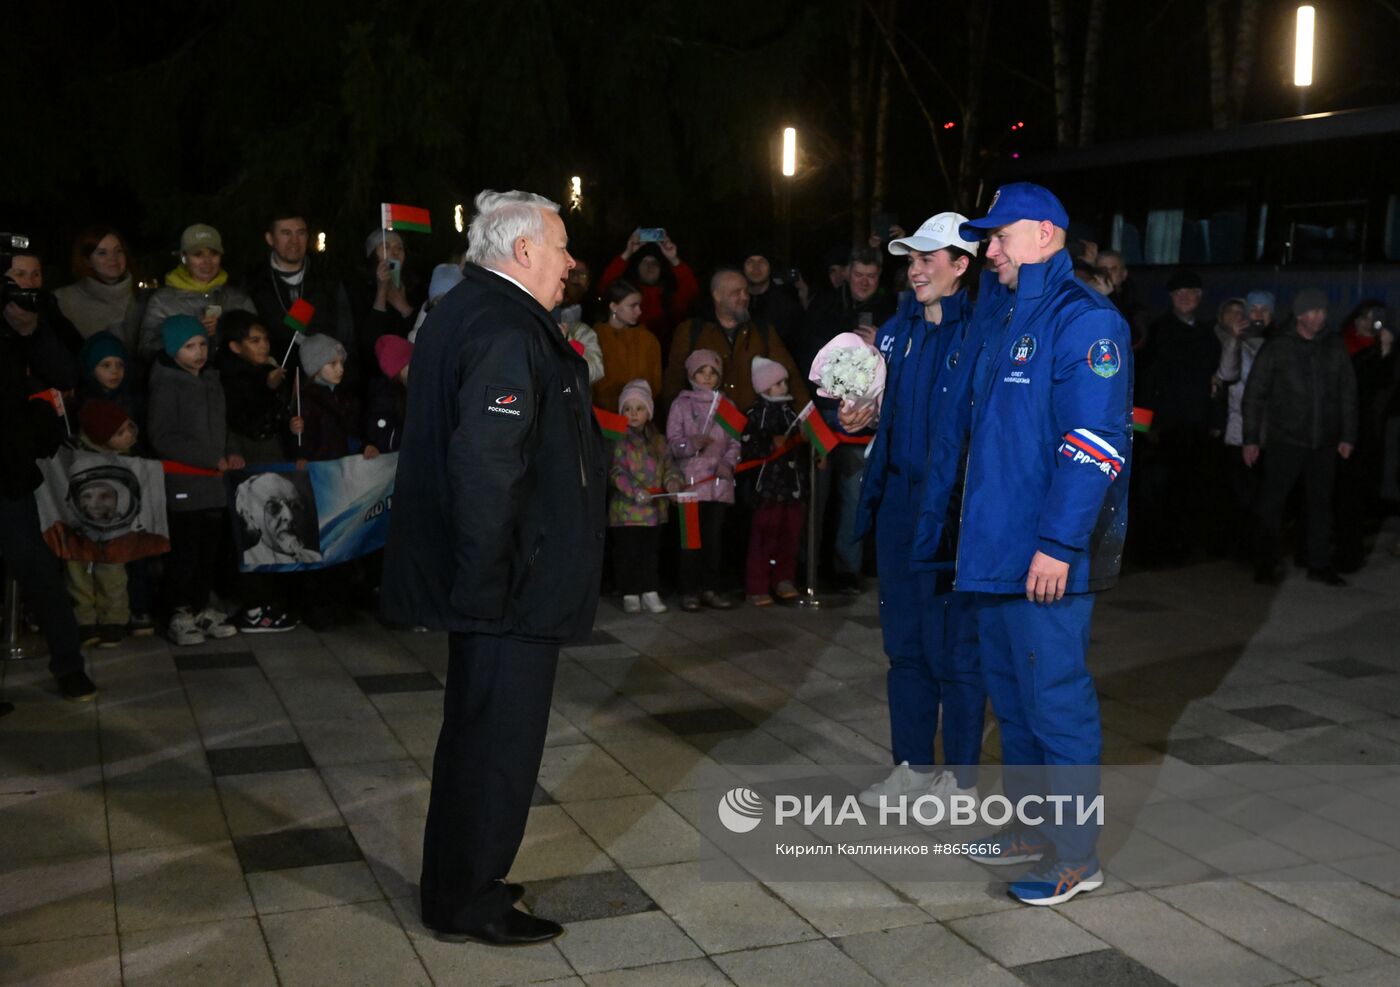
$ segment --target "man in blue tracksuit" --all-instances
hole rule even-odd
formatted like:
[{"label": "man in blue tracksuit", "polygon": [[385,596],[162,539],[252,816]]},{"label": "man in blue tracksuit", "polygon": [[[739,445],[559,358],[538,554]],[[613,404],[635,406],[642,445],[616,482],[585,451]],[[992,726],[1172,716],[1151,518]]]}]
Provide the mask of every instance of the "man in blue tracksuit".
[{"label": "man in blue tracksuit", "polygon": [[[956,589],[976,594],[981,659],[986,686],[1000,725],[1006,792],[1014,804],[1026,795],[1079,797],[1086,806],[1098,795],[1101,730],[1095,689],[1085,662],[1094,594],[1116,582],[1125,534],[1131,425],[1132,357],[1129,328],[1110,302],[1075,279],[1065,246],[1066,211],[1049,189],[1018,182],[999,189],[985,218],[961,225],[962,236],[986,236],[988,267],[962,359],[975,358],[965,460],[949,440],[933,451],[914,557],[929,557],[940,541],[959,460],[965,461],[965,494],[958,537]],[[975,858],[990,864],[1038,863],[1009,889],[1016,898],[1030,904],[1057,904],[1103,883],[1095,849],[1099,826],[1078,823],[1078,803],[1071,801],[1059,826],[1047,800],[1039,826],[1011,826],[994,837],[1000,852]]]},{"label": "man in blue tracksuit", "polygon": [[[923,484],[931,447],[967,397],[971,385],[959,360],[972,309],[962,282],[970,273],[978,243],[957,233],[964,216],[946,211],[927,220],[914,235],[890,242],[890,253],[908,256],[910,292],[878,335],[889,363],[880,423],[866,468],[857,518],[857,536],[874,527],[877,541],[881,624],[890,666],[887,679],[894,772],[859,795],[867,806],[930,794],[944,798],[957,794],[975,796],[986,696],[977,656],[974,597],[953,592],[953,551],[956,528],[924,564],[916,565],[909,556],[923,499]],[[934,771],[934,744],[942,708],[944,771]],[[843,410],[841,423],[848,428],[866,424]]]}]

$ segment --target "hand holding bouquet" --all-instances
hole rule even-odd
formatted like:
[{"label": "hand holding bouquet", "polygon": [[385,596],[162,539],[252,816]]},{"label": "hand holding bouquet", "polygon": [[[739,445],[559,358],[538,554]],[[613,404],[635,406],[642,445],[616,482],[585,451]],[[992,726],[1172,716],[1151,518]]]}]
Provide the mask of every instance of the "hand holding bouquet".
[{"label": "hand holding bouquet", "polygon": [[820,396],[839,399],[842,403],[842,408],[848,411],[871,407],[878,408],[882,399],[886,376],[885,362],[876,349],[854,332],[839,333],[823,347],[814,359],[808,379],[819,385],[817,392]]}]

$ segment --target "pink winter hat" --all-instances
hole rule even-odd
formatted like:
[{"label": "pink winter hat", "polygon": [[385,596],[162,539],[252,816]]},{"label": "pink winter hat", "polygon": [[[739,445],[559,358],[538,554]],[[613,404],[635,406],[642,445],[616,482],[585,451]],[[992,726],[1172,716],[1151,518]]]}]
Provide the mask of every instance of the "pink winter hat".
[{"label": "pink winter hat", "polygon": [[636,400],[642,402],[646,408],[649,418],[655,415],[653,393],[647,380],[639,378],[630,381],[624,385],[620,393],[618,409],[620,413],[624,404],[631,400]]},{"label": "pink winter hat", "polygon": [[781,363],[761,356],[754,356],[751,365],[751,379],[754,390],[759,393],[765,392],[779,382],[788,378],[788,371]]},{"label": "pink winter hat", "polygon": [[684,364],[688,380],[693,380],[700,367],[711,366],[717,373],[722,374],[723,370],[723,363],[718,353],[708,349],[697,349],[687,356]]},{"label": "pink winter hat", "polygon": [[391,334],[385,334],[377,339],[374,346],[375,354],[381,370],[388,379],[394,379],[403,368],[409,365],[415,345],[404,338]]}]

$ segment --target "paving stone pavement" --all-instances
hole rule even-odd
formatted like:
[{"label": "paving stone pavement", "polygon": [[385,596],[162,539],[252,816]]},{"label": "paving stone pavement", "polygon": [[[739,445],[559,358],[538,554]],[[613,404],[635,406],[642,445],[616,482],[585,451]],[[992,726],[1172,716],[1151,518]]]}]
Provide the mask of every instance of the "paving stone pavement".
[{"label": "paving stone pavement", "polygon": [[[563,651],[546,751],[526,836],[512,879],[526,883],[525,905],[568,924],[558,943],[514,951],[436,942],[419,924],[414,893],[447,655],[441,635],[390,632],[367,619],[347,630],[238,637],[183,650],[151,638],[88,654],[101,698],[82,707],[58,700],[40,661],[7,663],[5,689],[18,710],[0,722],[0,984],[391,985],[395,984],[748,985],[1356,985],[1400,983],[1400,832],[1391,821],[1400,789],[1377,772],[1400,763],[1400,562],[1379,552],[1345,591],[1321,587],[1293,574],[1281,588],[1262,590],[1226,563],[1131,575],[1098,602],[1091,659],[1103,705],[1106,763],[1157,765],[1173,783],[1196,784],[1204,765],[1318,765],[1314,787],[1193,802],[1222,832],[1266,837],[1254,872],[1227,877],[1175,837],[1182,819],[1164,806],[1145,813],[1132,852],[1170,867],[1161,881],[1117,880],[1056,910],[1023,908],[991,882],[721,883],[700,879],[702,789],[734,783],[745,765],[885,764],[889,717],[875,592],[813,612],[782,608],[632,617],[605,601],[591,642]],[[1331,815],[1297,831],[1271,831],[1269,812],[1327,791]],[[1356,765],[1362,787],[1332,765]]]}]

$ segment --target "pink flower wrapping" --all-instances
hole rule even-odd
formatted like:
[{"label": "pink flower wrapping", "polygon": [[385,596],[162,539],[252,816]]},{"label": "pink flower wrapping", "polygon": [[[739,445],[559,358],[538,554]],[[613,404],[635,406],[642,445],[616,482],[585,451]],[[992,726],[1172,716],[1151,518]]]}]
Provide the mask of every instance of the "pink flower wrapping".
[{"label": "pink flower wrapping", "polygon": [[809,381],[818,384],[818,395],[829,398],[839,399],[846,410],[858,409],[874,405],[878,408],[882,401],[886,378],[886,365],[878,350],[854,333],[848,332],[835,335],[816,355],[809,372]]}]

